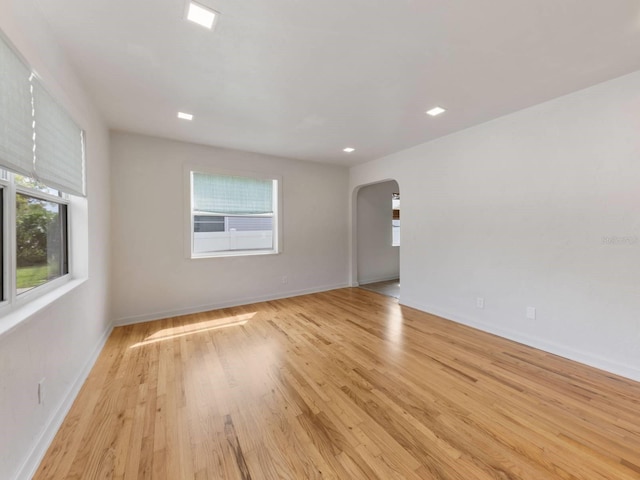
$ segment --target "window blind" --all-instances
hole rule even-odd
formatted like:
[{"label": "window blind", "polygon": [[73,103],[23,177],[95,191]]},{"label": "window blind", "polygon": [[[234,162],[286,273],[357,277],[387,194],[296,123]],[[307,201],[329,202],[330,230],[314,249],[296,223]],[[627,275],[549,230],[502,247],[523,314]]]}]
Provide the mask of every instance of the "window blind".
[{"label": "window blind", "polygon": [[273,214],[273,180],[221,175],[215,175],[193,172],[193,210],[197,212],[215,213],[222,215],[242,215]]},{"label": "window blind", "polygon": [[69,193],[82,196],[85,192],[84,184],[83,133],[63,107],[45,90],[38,80],[33,79],[33,91],[35,118],[35,175],[37,179],[48,185]]},{"label": "window blind", "polygon": [[45,89],[41,83],[14,51],[6,40],[0,34],[0,166],[17,173],[24,174],[58,190],[77,195],[85,196],[84,153],[84,134],[68,113]]},{"label": "window blind", "polygon": [[33,175],[33,128],[31,87],[29,80],[31,72],[0,36],[0,164],[14,172],[29,175]]}]

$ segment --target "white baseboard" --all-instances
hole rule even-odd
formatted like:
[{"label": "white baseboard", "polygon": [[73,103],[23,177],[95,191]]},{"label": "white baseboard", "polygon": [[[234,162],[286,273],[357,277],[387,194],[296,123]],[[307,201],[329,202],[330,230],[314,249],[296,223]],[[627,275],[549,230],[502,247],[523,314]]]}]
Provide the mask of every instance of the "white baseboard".
[{"label": "white baseboard", "polygon": [[347,283],[339,284],[285,292],[275,294],[252,297],[238,298],[231,300],[217,303],[156,312],[125,317],[114,320],[114,326],[122,326],[163,319],[178,316],[204,312],[214,310],[245,305],[274,300],[327,291],[349,287]]},{"label": "white baseboard", "polygon": [[64,420],[103,348],[113,329],[113,325],[105,330],[105,331],[82,369],[68,390],[41,432],[34,445],[16,474],[15,480],[30,480],[34,475],[42,460]]},{"label": "white baseboard", "polygon": [[367,284],[394,280],[399,279],[399,275],[397,274],[393,274],[395,275],[390,275],[379,277],[368,278],[364,279],[360,279],[357,283],[361,286],[363,286]]},{"label": "white baseboard", "polygon": [[566,345],[562,345],[543,339],[526,335],[516,331],[504,329],[470,317],[450,312],[431,305],[427,305],[402,297],[400,304],[449,320],[529,346],[571,360],[611,373],[636,381],[640,381],[640,369],[636,366],[615,362],[589,352],[582,351]]}]

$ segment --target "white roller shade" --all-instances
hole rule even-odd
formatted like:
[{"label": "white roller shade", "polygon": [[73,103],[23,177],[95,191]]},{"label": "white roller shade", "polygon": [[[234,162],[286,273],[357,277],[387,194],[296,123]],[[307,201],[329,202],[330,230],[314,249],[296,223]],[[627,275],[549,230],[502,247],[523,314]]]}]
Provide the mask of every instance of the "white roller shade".
[{"label": "white roller shade", "polygon": [[0,166],[14,172],[32,177],[49,186],[71,194],[85,196],[84,153],[84,134],[64,108],[49,94],[27,66],[0,33]]},{"label": "white roller shade", "polygon": [[222,215],[247,215],[274,214],[273,195],[274,181],[270,179],[262,179],[223,175],[217,175],[193,172],[193,211],[215,213]]},{"label": "white roller shade", "polygon": [[30,83],[29,79],[31,74],[30,70],[0,36],[0,164],[10,170],[27,175],[33,175],[33,134],[32,101]]},{"label": "white roller shade", "polygon": [[84,158],[83,133],[67,112],[43,87],[37,79],[32,79],[35,117],[35,175],[38,180],[47,185],[72,194],[83,196],[85,192],[84,177]]}]

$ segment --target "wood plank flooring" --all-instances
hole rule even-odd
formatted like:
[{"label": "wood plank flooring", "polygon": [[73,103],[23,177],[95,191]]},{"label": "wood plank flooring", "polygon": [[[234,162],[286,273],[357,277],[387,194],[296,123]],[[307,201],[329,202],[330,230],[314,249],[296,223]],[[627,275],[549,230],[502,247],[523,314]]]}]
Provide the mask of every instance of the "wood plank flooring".
[{"label": "wood plank flooring", "polygon": [[640,384],[602,372],[399,305],[395,299],[353,288],[163,320],[115,329],[34,478],[39,479],[253,479],[390,479],[513,480],[575,479],[640,480]]}]

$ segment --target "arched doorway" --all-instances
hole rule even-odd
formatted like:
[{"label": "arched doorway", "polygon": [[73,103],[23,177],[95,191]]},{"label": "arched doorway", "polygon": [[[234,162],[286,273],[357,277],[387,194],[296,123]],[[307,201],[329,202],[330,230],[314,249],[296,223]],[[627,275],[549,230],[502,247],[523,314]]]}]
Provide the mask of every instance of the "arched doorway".
[{"label": "arched doorway", "polygon": [[356,192],[355,213],[355,235],[356,279],[358,286],[394,297],[399,298],[400,289],[400,190],[397,181],[393,180],[389,180],[360,187]]}]

